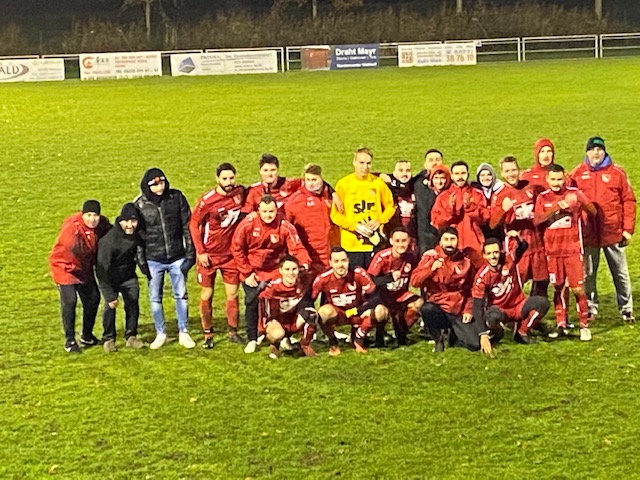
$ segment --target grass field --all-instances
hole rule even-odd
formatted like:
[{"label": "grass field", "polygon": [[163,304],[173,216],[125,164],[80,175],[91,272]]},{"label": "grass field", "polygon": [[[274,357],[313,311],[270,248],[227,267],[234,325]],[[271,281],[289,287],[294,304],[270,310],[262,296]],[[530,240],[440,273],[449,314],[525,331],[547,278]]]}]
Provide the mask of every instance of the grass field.
[{"label": "grass field", "polygon": [[[618,59],[424,69],[387,69],[363,72],[321,72],[239,77],[159,79],[90,83],[0,85],[1,178],[0,228],[0,478],[246,478],[630,478],[640,476],[638,454],[640,358],[637,328],[623,325],[616,311],[609,274],[604,263],[599,281],[604,308],[590,344],[569,340],[520,346],[504,340],[494,361],[457,348],[436,356],[423,340],[406,348],[329,358],[321,345],[321,357],[269,360],[265,351],[249,357],[222,339],[213,351],[185,350],[174,342],[159,351],[121,351],[108,357],[97,347],[77,357],[64,353],[57,292],[48,272],[47,258],[63,219],[80,208],[84,198],[99,198],[107,215],[114,219],[121,205],[139,193],[138,182],[146,168],[158,165],[191,202],[212,185],[216,164],[231,160],[244,184],[256,181],[258,155],[268,151],[280,156],[285,175],[297,175],[309,160],[322,164],[331,182],[350,171],[351,151],[364,144],[375,151],[374,168],[386,172],[400,156],[414,161],[416,171],[426,148],[440,147],[447,162],[463,158],[474,166],[512,152],[529,167],[536,138],[549,135],[557,144],[556,161],[570,169],[581,161],[588,136],[602,134],[614,160],[624,166],[637,190],[640,185],[639,59]],[[200,342],[196,283],[190,278],[190,326]],[[154,334],[144,289],[140,332],[151,342]],[[640,248],[634,243],[628,249],[632,279],[640,274]],[[166,311],[176,337],[171,298]],[[119,311],[119,336],[123,328]]]}]

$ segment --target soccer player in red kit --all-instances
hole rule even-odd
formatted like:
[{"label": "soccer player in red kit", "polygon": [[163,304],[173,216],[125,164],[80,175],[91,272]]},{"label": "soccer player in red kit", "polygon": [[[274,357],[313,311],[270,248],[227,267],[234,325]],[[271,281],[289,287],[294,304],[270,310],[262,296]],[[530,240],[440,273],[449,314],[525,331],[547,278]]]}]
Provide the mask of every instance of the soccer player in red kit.
[{"label": "soccer player in red kit", "polygon": [[[242,211],[248,213],[257,210],[261,198],[265,195],[270,195],[274,197],[277,203],[278,209],[281,209],[291,196],[303,186],[303,179],[299,178],[288,178],[279,176],[279,160],[276,156],[266,153],[261,156],[259,163],[261,181],[253,184],[249,187],[244,205]],[[338,196],[331,189],[332,199],[336,203],[336,208],[341,211],[344,208]],[[328,184],[324,184],[329,188]]]},{"label": "soccer player in red kit", "polygon": [[[520,180],[520,169],[516,158],[512,156],[506,156],[500,160],[501,174],[504,180],[504,185],[492,199],[491,210],[490,229],[502,225],[505,233],[514,230],[518,232],[520,237],[527,242],[528,247],[517,264],[517,268],[522,285],[532,279],[531,295],[547,296],[547,289],[549,284],[542,232],[541,228],[533,223],[535,203],[538,195],[543,189],[538,185],[531,184],[526,180]],[[509,236],[505,236],[505,252],[509,254],[513,253],[518,244]]]},{"label": "soccer player in red kit", "polygon": [[284,218],[283,214],[278,211],[275,198],[269,195],[265,195],[260,202],[257,215],[251,215],[241,221],[234,234],[231,245],[231,252],[238,268],[245,295],[245,313],[248,342],[245,348],[245,353],[254,353],[257,347],[258,307],[258,295],[261,282],[265,282],[277,277],[279,260],[283,255],[288,254],[295,256],[300,262],[304,269],[308,269],[310,261],[308,254],[300,240],[294,226]]},{"label": "soccer player in red kit", "polygon": [[329,266],[330,247],[340,245],[340,237],[339,228],[331,221],[330,216],[332,204],[332,193],[323,180],[321,166],[310,164],[305,167],[304,174],[304,184],[284,205],[285,216],[296,228],[301,241],[311,257],[310,274],[314,276],[327,270]]},{"label": "soccer player in red kit", "polygon": [[229,340],[235,343],[244,344],[245,340],[237,334],[238,320],[238,305],[239,273],[231,252],[232,238],[239,221],[242,217],[241,208],[243,204],[245,189],[235,184],[236,168],[228,163],[221,163],[216,170],[217,186],[202,196],[198,201],[192,212],[189,227],[197,255],[197,280],[202,288],[200,299],[200,315],[205,337],[203,348],[213,348],[212,305],[216,273],[220,271],[226,295],[225,311],[229,332]]},{"label": "soccer player in red kit", "polygon": [[436,342],[434,352],[444,352],[446,336],[450,338],[450,344],[458,344],[472,351],[480,350],[487,355],[493,355],[486,325],[473,319],[471,290],[473,283],[474,270],[470,259],[458,247],[458,231],[452,227],[448,227],[441,233],[439,244],[436,248],[425,253],[411,276],[411,286],[421,288],[428,297],[421,309],[421,314],[425,324]]},{"label": "soccer player in red kit", "polygon": [[280,357],[280,344],[283,339],[289,338],[291,334],[299,332],[303,333],[300,345],[302,352],[307,356],[317,356],[310,344],[316,329],[318,316],[311,299],[309,280],[300,274],[300,266],[298,260],[290,255],[285,255],[279,263],[279,277],[271,281],[267,287],[258,294],[261,301],[261,328],[271,345],[270,352],[270,357],[276,359]]},{"label": "soccer player in red kit", "polygon": [[366,335],[378,322],[382,324],[388,320],[389,314],[386,306],[370,304],[367,300],[375,290],[375,285],[365,270],[360,267],[350,269],[347,253],[342,247],[333,247],[330,256],[331,269],[316,277],[312,287],[312,298],[316,299],[320,294],[324,295],[326,303],[317,309],[323,331],[329,339],[331,357],[341,354],[335,334],[335,327],[341,325],[352,325],[353,345],[357,352],[363,353],[367,351],[365,344]]},{"label": "soccer player in red kit", "polygon": [[555,155],[555,146],[551,140],[547,138],[539,138],[534,145],[534,166],[521,172],[520,176],[521,180],[528,181],[530,185],[540,187],[544,190],[549,188],[547,181],[547,174],[554,165]]},{"label": "soccer player in red kit", "polygon": [[462,161],[456,161],[451,166],[451,173],[452,185],[437,196],[431,212],[431,220],[434,227],[441,230],[449,226],[453,227],[457,230],[459,237],[458,248],[464,251],[478,269],[484,263],[481,252],[484,236],[480,226],[489,220],[489,212],[484,195],[468,183],[468,165]]},{"label": "soccer player in red kit", "polygon": [[485,323],[491,332],[495,333],[497,338],[501,337],[501,324],[507,322],[515,322],[515,341],[526,344],[534,342],[529,335],[530,329],[538,324],[549,310],[549,302],[546,297],[533,295],[526,299],[524,295],[517,270],[517,265],[528,247],[526,240],[521,239],[516,231],[512,230],[506,234],[518,245],[511,253],[503,254],[499,239],[492,238],[487,239],[483,246],[483,255],[487,264],[476,273],[472,290],[473,304],[473,316],[476,321]]},{"label": "soccer player in red kit", "polygon": [[547,173],[547,181],[550,188],[538,195],[534,211],[534,224],[545,225],[544,242],[550,283],[555,286],[554,303],[557,326],[557,335],[565,335],[568,321],[567,307],[564,292],[568,285],[576,299],[576,305],[580,321],[580,340],[591,341],[587,298],[583,287],[584,281],[582,229],[581,211],[596,214],[595,208],[579,189],[565,186],[565,169],[556,163]]},{"label": "soccer player in red kit", "polygon": [[[408,232],[403,228],[398,228],[391,232],[390,241],[391,247],[380,251],[375,255],[368,269],[368,273],[372,278],[376,286],[376,293],[382,304],[388,308],[394,327],[399,345],[407,345],[407,335],[410,329],[420,316],[420,310],[423,304],[422,298],[409,290],[409,282],[413,269],[417,266],[419,259],[416,253],[409,249],[411,238]],[[376,333],[376,339],[377,343],[384,339],[383,330],[379,329]]]}]

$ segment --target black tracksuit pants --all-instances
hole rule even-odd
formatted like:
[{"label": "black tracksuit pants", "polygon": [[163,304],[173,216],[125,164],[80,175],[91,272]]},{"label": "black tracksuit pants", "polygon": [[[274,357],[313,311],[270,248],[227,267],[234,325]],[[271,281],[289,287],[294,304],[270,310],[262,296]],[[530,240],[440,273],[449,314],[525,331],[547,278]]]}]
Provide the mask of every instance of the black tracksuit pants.
[{"label": "black tracksuit pants", "polygon": [[[123,299],[125,314],[125,339],[137,335],[139,315],[139,284],[137,278],[133,278],[123,282],[119,285],[112,287],[116,294],[120,293]],[[105,299],[103,315],[103,340],[106,341],[116,338],[116,309],[110,308]]]},{"label": "black tracksuit pants", "polygon": [[60,297],[62,322],[67,342],[75,341],[75,327],[77,298],[79,297],[83,307],[82,337],[89,339],[92,335],[100,300],[100,294],[95,280],[85,284],[58,285]]}]

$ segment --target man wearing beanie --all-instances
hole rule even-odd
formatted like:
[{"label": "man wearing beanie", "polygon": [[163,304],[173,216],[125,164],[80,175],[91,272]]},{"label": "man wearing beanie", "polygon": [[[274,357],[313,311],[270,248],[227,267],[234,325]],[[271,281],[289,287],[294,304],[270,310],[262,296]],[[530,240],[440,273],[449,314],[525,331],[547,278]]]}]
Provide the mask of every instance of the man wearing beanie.
[{"label": "man wearing beanie", "polygon": [[535,142],[534,149],[534,158],[535,164],[530,168],[522,172],[521,176],[521,180],[528,181],[530,186],[539,186],[546,190],[549,186],[546,180],[546,176],[549,170],[553,167],[555,159],[555,148],[553,142],[547,138],[540,138]]},{"label": "man wearing beanie", "polygon": [[179,343],[186,348],[195,348],[195,343],[188,333],[188,310],[186,284],[186,274],[195,263],[195,251],[189,228],[191,212],[185,196],[178,190],[172,189],[163,171],[157,168],[153,168],[145,172],[140,185],[142,193],[134,202],[141,215],[144,227],[145,255],[150,271],[149,293],[151,308],[157,335],[149,348],[157,349],[163,346],[167,340],[164,312],[162,303],[165,272],[169,275],[175,299],[179,333]]},{"label": "man wearing beanie", "polygon": [[125,332],[126,346],[132,348],[141,348],[145,345],[137,337],[137,333],[139,313],[139,285],[136,273],[136,259],[141,270],[146,276],[150,277],[149,269],[144,257],[144,245],[139,233],[139,226],[140,220],[138,211],[132,203],[128,203],[123,206],[120,216],[116,218],[115,226],[99,241],[96,269],[98,284],[104,298],[103,325],[103,350],[108,353],[116,351],[116,309],[118,305],[118,295],[121,294],[124,302],[125,318]]},{"label": "man wearing beanie", "polygon": [[587,217],[584,234],[585,254],[585,288],[588,299],[590,316],[595,317],[598,313],[598,298],[596,281],[601,249],[603,250],[615,286],[618,309],[626,322],[634,322],[632,291],[626,256],[624,247],[629,243],[634,232],[636,208],[636,198],[625,171],[613,162],[606,150],[605,141],[597,136],[589,139],[586,146],[586,155],[583,162],[572,171],[570,178],[575,184],[596,207],[596,215]]},{"label": "man wearing beanie", "polygon": [[81,351],[75,339],[75,325],[77,297],[80,297],[83,308],[83,324],[80,342],[86,346],[98,345],[99,341],[92,333],[100,300],[100,295],[94,276],[94,268],[96,260],[98,241],[111,227],[108,219],[100,215],[100,203],[96,200],[88,200],[83,203],[82,211],[75,214],[65,220],[49,258],[51,275],[58,287],[60,296],[62,321],[66,340],[64,349],[70,353],[80,353]]}]

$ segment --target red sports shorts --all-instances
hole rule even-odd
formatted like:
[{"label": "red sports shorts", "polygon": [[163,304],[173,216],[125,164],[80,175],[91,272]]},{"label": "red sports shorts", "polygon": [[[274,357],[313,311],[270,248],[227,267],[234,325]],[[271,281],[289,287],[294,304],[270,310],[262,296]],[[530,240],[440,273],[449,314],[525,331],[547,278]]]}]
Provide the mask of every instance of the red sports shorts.
[{"label": "red sports shorts", "polygon": [[555,286],[562,286],[567,282],[570,288],[582,287],[584,280],[583,255],[576,255],[574,256],[552,257],[547,257],[547,266],[549,274],[549,282]]},{"label": "red sports shorts", "polygon": [[525,253],[518,263],[517,267],[522,284],[526,283],[528,280],[539,281],[547,280],[549,273],[547,269],[547,259],[543,251],[536,251],[538,252]]},{"label": "red sports shorts", "polygon": [[199,285],[206,288],[213,288],[215,280],[216,273],[219,269],[221,273],[222,279],[224,283],[234,285],[239,285],[240,281],[239,277],[239,273],[233,258],[230,258],[223,263],[217,263],[212,259],[210,259],[210,267],[206,268],[197,263],[197,280]]}]

